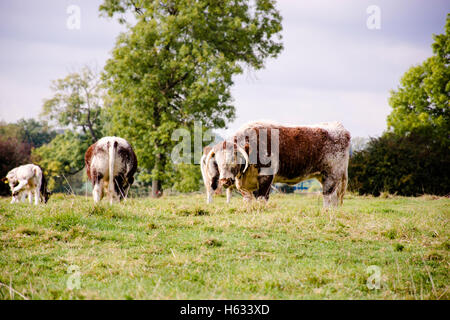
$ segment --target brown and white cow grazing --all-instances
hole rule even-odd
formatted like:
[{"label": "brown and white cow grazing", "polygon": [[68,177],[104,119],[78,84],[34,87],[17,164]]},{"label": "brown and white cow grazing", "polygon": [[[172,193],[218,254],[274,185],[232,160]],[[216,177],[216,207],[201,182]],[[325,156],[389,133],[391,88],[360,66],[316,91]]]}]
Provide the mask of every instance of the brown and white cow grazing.
[{"label": "brown and white cow grazing", "polygon": [[11,203],[19,202],[20,199],[24,200],[25,192],[27,192],[30,204],[32,203],[32,193],[34,193],[35,200],[34,202],[36,206],[40,201],[47,203],[50,193],[47,189],[47,185],[45,177],[42,170],[39,166],[32,164],[26,164],[13,169],[9,171],[6,177],[11,189],[12,197]]},{"label": "brown and white cow grazing", "polygon": [[[206,191],[207,199],[207,204],[212,203],[213,198],[213,193],[221,193],[221,187],[219,184],[219,176],[217,166],[212,160],[209,166],[206,165],[206,158],[208,154],[212,149],[212,147],[208,146],[203,149],[203,154],[200,161],[201,171]],[[226,202],[229,203],[231,199],[232,187],[228,187],[230,188],[226,188]]]},{"label": "brown and white cow grazing", "polygon": [[258,198],[268,199],[271,185],[277,182],[291,184],[296,184],[306,179],[317,178],[323,185],[324,207],[335,206],[342,203],[347,184],[347,173],[350,143],[350,133],[338,122],[317,124],[319,125],[290,127],[266,122],[254,122],[243,127],[228,141],[214,147],[207,156],[205,161],[208,166],[213,161],[217,167],[219,183],[225,186],[236,184],[239,191],[243,194],[245,199]]},{"label": "brown and white cow grazing", "polygon": [[134,181],[134,174],[137,169],[137,158],[130,144],[125,139],[118,137],[103,137],[87,149],[85,156],[85,161],[88,178],[93,183],[93,193],[94,203],[101,200],[104,192],[108,195],[111,203],[116,199],[120,200],[127,197],[128,191]]}]

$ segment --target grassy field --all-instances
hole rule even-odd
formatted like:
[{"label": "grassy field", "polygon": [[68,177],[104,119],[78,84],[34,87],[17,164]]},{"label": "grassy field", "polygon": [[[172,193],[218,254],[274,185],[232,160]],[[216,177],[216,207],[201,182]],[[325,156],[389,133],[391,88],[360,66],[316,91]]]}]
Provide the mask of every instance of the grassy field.
[{"label": "grassy field", "polygon": [[[450,199],[427,196],[416,198],[394,197],[382,198],[347,196],[343,208],[336,210],[322,210],[320,196],[274,195],[267,204],[255,202],[247,206],[237,195],[229,206],[223,197],[216,197],[213,205],[204,205],[204,196],[198,194],[149,199],[130,199],[125,203],[110,205],[105,202],[95,207],[91,198],[62,195],[53,196],[47,205],[9,204],[10,198],[0,198],[0,299],[294,299],[449,299],[449,241]],[[380,288],[368,289],[367,280],[376,285],[377,274],[374,269],[379,270]]]}]

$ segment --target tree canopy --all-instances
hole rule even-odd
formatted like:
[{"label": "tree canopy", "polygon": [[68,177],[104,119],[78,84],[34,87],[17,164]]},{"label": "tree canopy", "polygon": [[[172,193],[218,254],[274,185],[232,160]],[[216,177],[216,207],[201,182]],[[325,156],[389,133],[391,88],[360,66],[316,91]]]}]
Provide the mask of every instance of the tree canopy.
[{"label": "tree canopy", "polygon": [[364,149],[356,151],[351,158],[349,168],[349,188],[362,194],[371,194],[378,195],[382,192],[395,193],[408,196],[413,196],[426,193],[442,195],[448,195],[450,191],[450,135],[450,111],[449,107],[450,85],[450,13],[445,24],[445,34],[434,35],[434,42],[432,46],[434,55],[419,65],[411,67],[403,76],[397,90],[391,91],[390,104],[393,109],[387,120],[389,131],[385,132],[381,137],[371,140]]},{"label": "tree canopy", "polygon": [[54,93],[52,97],[45,100],[41,116],[46,119],[56,121],[56,125],[63,129],[81,130],[84,135],[89,135],[93,143],[101,137],[102,123],[102,116],[103,94],[100,82],[101,80],[98,74],[88,67],[83,67],[80,71],[71,73],[64,78],[53,81],[51,88]]},{"label": "tree canopy", "polygon": [[49,177],[49,189],[63,190],[62,185],[66,183],[66,178],[82,170],[84,166],[84,155],[87,147],[103,136],[105,98],[104,91],[101,86],[101,80],[99,74],[88,67],[84,67],[78,72],[73,72],[61,79],[54,80],[52,84],[53,96],[45,100],[41,117],[53,122],[54,126],[58,127],[61,133],[48,143],[32,151],[32,160],[43,167],[45,172]]},{"label": "tree canopy", "polygon": [[140,165],[151,172],[154,195],[160,189],[161,183],[168,176],[164,173],[170,165],[169,156],[174,143],[171,139],[171,133],[178,127],[192,128],[194,121],[200,121],[208,128],[223,128],[235,115],[230,89],[233,84],[233,76],[243,72],[243,68],[262,69],[266,58],[277,56],[282,49],[281,38],[281,17],[272,0],[242,1],[211,1],[205,0],[193,1],[149,1],[105,0],[99,10],[110,17],[118,16],[121,21],[126,12],[135,14],[136,23],[119,37],[110,59],[105,66],[105,78],[112,104],[109,113],[111,120],[108,132],[122,136],[131,142],[136,151]]},{"label": "tree canopy", "polygon": [[450,48],[450,13],[447,17],[444,34],[434,35],[434,42],[432,46],[434,55],[426,60],[421,64],[410,68],[403,76],[400,82],[400,86],[396,90],[392,90],[389,102],[393,109],[392,113],[388,116],[388,127],[393,131],[400,134],[406,134],[418,129],[425,130],[439,139],[444,144],[449,144],[450,120]]}]

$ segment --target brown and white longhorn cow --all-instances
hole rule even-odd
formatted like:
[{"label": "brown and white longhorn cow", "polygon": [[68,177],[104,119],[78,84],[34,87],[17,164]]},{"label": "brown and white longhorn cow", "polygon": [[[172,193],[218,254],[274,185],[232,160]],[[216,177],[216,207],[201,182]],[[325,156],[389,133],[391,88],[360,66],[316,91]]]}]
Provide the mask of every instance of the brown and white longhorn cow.
[{"label": "brown and white longhorn cow", "polygon": [[114,200],[126,198],[129,190],[134,181],[134,174],[137,169],[137,158],[130,144],[125,139],[118,137],[103,137],[87,149],[85,156],[85,161],[87,174],[89,179],[93,185],[93,194],[94,202],[99,202],[103,197],[104,192],[108,195],[111,205]]},{"label": "brown and white longhorn cow", "polygon": [[[212,203],[213,197],[213,193],[220,193],[221,186],[219,185],[218,172],[217,166],[214,162],[210,162],[210,166],[206,166],[206,158],[208,154],[213,148],[208,146],[204,148],[202,157],[201,158],[200,163],[202,176],[206,191],[207,199],[207,204]],[[231,199],[232,191],[232,187],[228,187],[230,188],[226,188],[226,202],[229,203]]]},{"label": "brown and white longhorn cow", "polygon": [[6,181],[9,183],[12,195],[12,199],[11,203],[20,202],[20,198],[23,202],[25,198],[25,192],[27,192],[30,204],[32,203],[32,193],[34,193],[35,205],[36,205],[41,201],[45,203],[48,201],[50,194],[46,187],[47,185],[45,177],[42,170],[39,166],[32,164],[26,164],[13,169],[9,171],[6,177]]},{"label": "brown and white longhorn cow", "polygon": [[335,206],[342,203],[344,194],[346,190],[348,177],[347,173],[350,143],[350,133],[338,122],[317,124],[319,125],[289,127],[266,122],[256,122],[245,125],[232,138],[220,145],[216,145],[207,156],[205,162],[209,166],[217,166],[216,178],[220,184],[226,187],[234,184],[247,200],[254,197],[268,200],[272,183],[280,182],[293,185],[310,178],[316,178],[322,183],[324,207]]}]

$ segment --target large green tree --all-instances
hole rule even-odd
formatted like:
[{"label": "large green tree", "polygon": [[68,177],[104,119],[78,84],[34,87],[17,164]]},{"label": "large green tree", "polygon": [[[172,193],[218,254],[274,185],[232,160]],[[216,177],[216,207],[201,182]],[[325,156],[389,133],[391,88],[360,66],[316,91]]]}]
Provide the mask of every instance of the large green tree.
[{"label": "large green tree", "polygon": [[84,154],[88,147],[102,136],[104,117],[105,94],[101,86],[101,80],[99,74],[89,67],[84,67],[78,72],[74,72],[61,79],[53,81],[51,88],[53,92],[52,96],[44,101],[43,110],[40,116],[50,121],[62,132],[48,143],[32,151],[32,160],[42,166],[49,177],[49,189],[63,190],[62,184],[67,183],[66,178],[82,170],[84,166]]},{"label": "large green tree", "polygon": [[104,96],[101,84],[101,80],[98,73],[86,66],[78,72],[71,73],[64,78],[53,81],[51,88],[54,93],[51,98],[44,100],[43,110],[41,114],[42,117],[51,121],[55,121],[59,128],[77,131],[81,131],[83,135],[89,136],[94,143],[97,140],[101,137],[102,124],[102,109],[104,100]]},{"label": "large green tree", "polygon": [[377,195],[384,191],[408,196],[429,193],[441,195],[448,195],[450,191],[450,135],[450,111],[449,107],[450,89],[450,14],[447,18],[444,34],[434,35],[433,56],[429,58],[419,65],[411,67],[404,75],[397,90],[392,90],[389,102],[393,109],[388,118],[388,131],[378,138],[371,140],[364,149],[355,152],[350,160],[349,171],[349,188],[362,194],[372,194]]},{"label": "large green tree", "polygon": [[277,56],[282,49],[281,38],[281,18],[273,0],[222,0],[155,0],[141,1],[119,0],[105,0],[99,9],[109,17],[116,16],[123,22],[126,13],[134,13],[135,24],[119,36],[111,58],[106,64],[105,75],[113,107],[109,108],[111,119],[109,133],[121,135],[131,142],[137,153],[140,165],[151,172],[153,195],[157,195],[166,176],[165,172],[170,166],[170,152],[174,144],[170,137],[174,129],[182,127],[192,129],[194,120],[202,121],[204,126],[211,128],[223,128],[227,121],[234,118],[235,110],[232,104],[230,89],[233,84],[233,76],[242,72],[245,67],[256,70],[261,69],[266,59]]},{"label": "large green tree", "polygon": [[443,145],[449,145],[450,119],[450,17],[450,13],[447,17],[444,34],[434,35],[433,52],[433,56],[427,59],[421,64],[410,68],[403,76],[401,80],[400,85],[396,90],[391,91],[389,102],[393,109],[391,114],[388,117],[388,127],[396,133],[401,134],[409,133],[415,130],[420,130],[427,131],[436,138],[440,140]]}]

